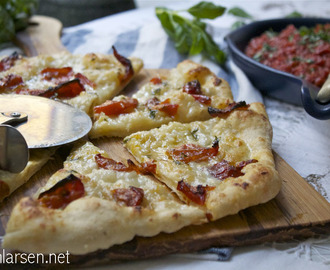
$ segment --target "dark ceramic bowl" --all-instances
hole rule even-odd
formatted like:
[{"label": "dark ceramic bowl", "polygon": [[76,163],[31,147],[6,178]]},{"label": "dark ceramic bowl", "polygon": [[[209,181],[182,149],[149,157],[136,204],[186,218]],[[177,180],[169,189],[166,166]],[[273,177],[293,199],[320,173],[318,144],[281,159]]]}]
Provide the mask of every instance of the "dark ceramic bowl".
[{"label": "dark ceramic bowl", "polygon": [[311,84],[300,78],[285,72],[277,70],[260,63],[245,55],[244,51],[248,43],[251,39],[260,35],[267,30],[272,29],[278,33],[288,25],[293,23],[296,27],[305,26],[309,27],[321,24],[330,23],[330,19],[320,18],[287,18],[285,19],[276,19],[253,22],[234,31],[228,34],[225,39],[228,45],[230,55],[235,64],[242,69],[254,86],[264,94],[292,104],[303,106],[310,115],[318,119],[330,119],[330,102],[324,104],[318,103],[315,99],[319,88]]}]

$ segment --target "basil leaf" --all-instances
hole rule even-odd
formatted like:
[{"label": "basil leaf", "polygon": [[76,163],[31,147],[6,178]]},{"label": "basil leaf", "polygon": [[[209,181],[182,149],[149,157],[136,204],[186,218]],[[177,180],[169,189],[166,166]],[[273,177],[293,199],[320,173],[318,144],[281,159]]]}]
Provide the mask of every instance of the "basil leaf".
[{"label": "basil leaf", "polygon": [[213,19],[220,16],[225,12],[226,8],[221,6],[218,6],[212,3],[213,2],[207,2],[203,1],[193,6],[187,10],[189,13],[199,19],[203,18],[208,19]]},{"label": "basil leaf", "polygon": [[236,21],[236,22],[232,24],[231,28],[234,30],[239,28],[240,27],[244,26],[245,24],[245,22],[241,21]]},{"label": "basil leaf", "polygon": [[189,52],[190,55],[195,55],[201,53],[204,47],[204,41],[202,33],[199,31],[192,31],[192,43]]},{"label": "basil leaf", "polygon": [[285,16],[285,18],[301,18],[304,16],[302,14],[296,11],[293,12]]},{"label": "basil leaf", "polygon": [[252,19],[253,17],[245,11],[242,9],[238,7],[234,7],[234,8],[229,9],[227,13],[233,15],[237,17],[247,18]]}]

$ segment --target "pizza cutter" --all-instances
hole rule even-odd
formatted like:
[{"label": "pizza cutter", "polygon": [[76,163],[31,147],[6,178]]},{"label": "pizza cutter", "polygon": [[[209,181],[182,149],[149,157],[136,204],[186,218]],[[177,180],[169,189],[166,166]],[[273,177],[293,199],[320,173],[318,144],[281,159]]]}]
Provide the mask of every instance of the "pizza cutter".
[{"label": "pizza cutter", "polygon": [[90,131],[92,124],[90,117],[84,112],[65,103],[42,97],[23,95],[0,95],[0,169],[15,173],[22,171],[25,167],[29,159],[29,149],[54,147],[73,142],[83,137]]}]

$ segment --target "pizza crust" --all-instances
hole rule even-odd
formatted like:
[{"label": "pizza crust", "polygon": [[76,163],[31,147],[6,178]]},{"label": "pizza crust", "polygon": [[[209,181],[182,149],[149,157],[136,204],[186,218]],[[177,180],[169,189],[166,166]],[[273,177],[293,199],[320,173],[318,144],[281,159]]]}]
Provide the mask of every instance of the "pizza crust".
[{"label": "pizza crust", "polygon": [[3,185],[7,185],[8,189],[7,191],[2,193],[0,187],[0,202],[29,180],[34,174],[42,168],[44,164],[46,164],[51,157],[55,152],[55,148],[50,149],[30,149],[30,155],[29,160],[25,168],[21,172],[17,173],[12,173],[4,170],[0,170],[0,179]]}]

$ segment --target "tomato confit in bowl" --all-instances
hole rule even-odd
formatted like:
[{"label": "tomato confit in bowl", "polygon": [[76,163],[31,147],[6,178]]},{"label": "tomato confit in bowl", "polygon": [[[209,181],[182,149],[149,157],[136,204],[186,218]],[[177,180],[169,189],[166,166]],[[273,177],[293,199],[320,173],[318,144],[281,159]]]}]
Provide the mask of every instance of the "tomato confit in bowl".
[{"label": "tomato confit in bowl", "polygon": [[303,106],[307,113],[315,118],[325,120],[330,118],[330,102],[324,103],[320,103],[317,99],[317,95],[321,86],[329,73],[329,63],[330,59],[329,50],[329,32],[330,18],[309,18],[284,18],[256,21],[241,27],[231,32],[225,37],[228,47],[228,51],[231,59],[245,74],[253,85],[265,95],[296,105]]},{"label": "tomato confit in bowl", "polygon": [[261,35],[250,40],[245,50],[246,55],[263,64],[278,70],[284,71],[304,79],[313,84],[319,87],[323,85],[327,78],[330,71],[330,23],[326,24],[318,24],[312,27],[301,26],[297,28],[292,24],[289,25],[280,32],[276,32],[270,29],[266,31]]}]

